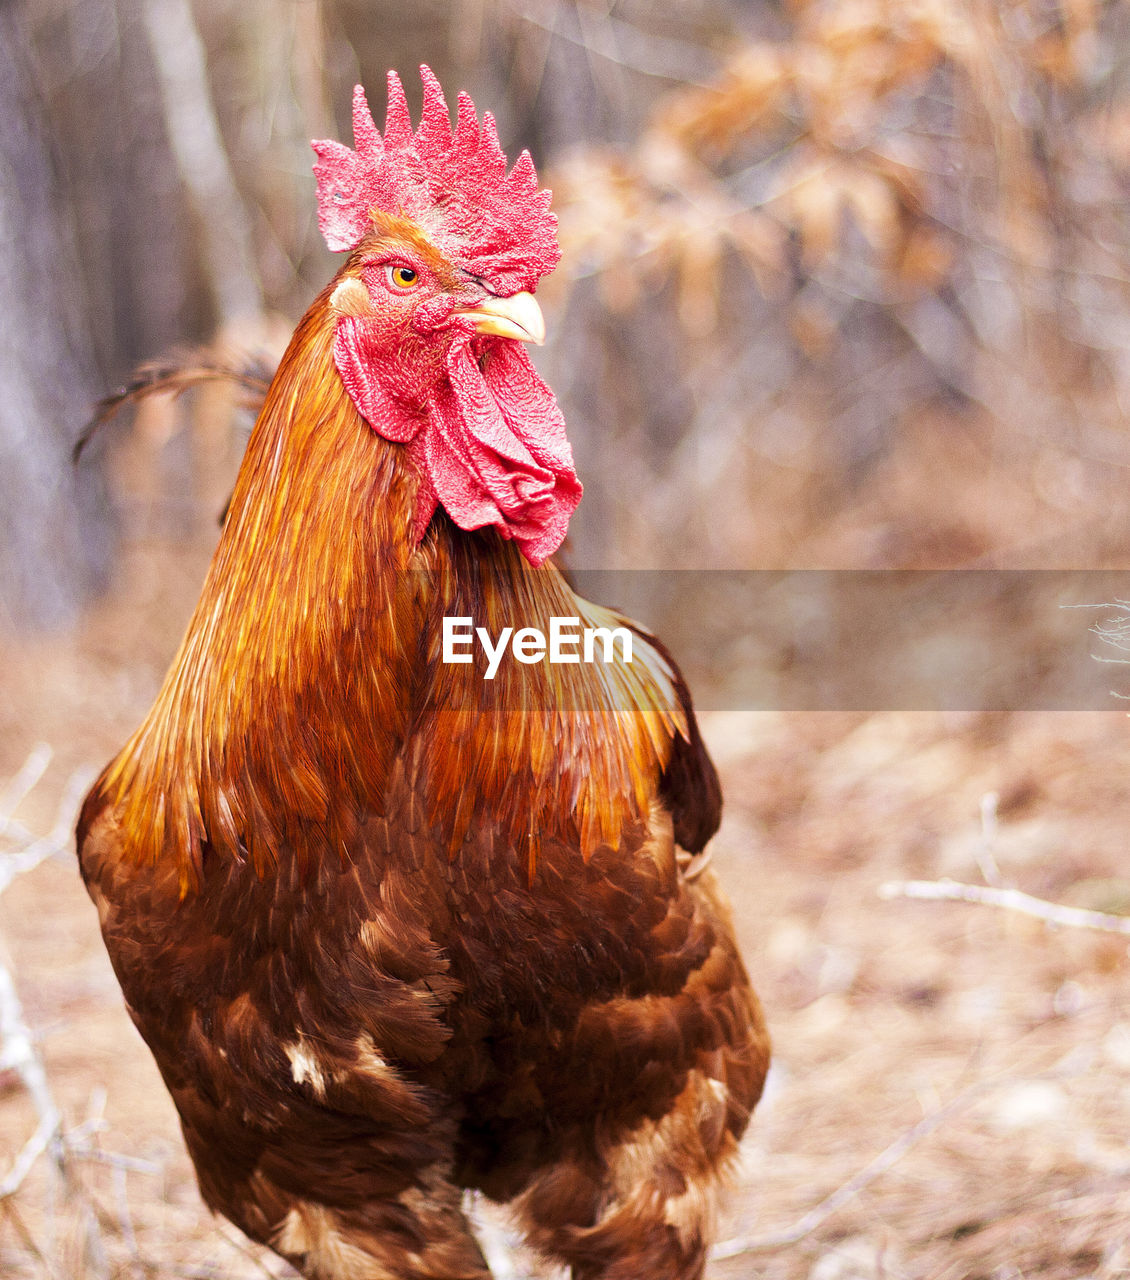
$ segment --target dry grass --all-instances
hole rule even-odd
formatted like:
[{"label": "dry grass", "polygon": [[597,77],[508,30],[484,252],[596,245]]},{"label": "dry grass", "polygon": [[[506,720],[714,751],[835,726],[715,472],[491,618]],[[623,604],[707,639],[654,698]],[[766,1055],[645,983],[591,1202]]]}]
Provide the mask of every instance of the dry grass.
[{"label": "dry grass", "polygon": [[[771,1276],[1074,1276],[1119,1274],[1120,1222],[1130,1207],[1130,1166],[1118,1137],[1127,1122],[1130,1028],[1124,1020],[1126,940],[1098,933],[1056,929],[1025,917],[964,904],[883,901],[878,890],[890,877],[979,877],[980,797],[993,789],[1003,798],[995,854],[1004,877],[1048,897],[1094,907],[1124,907],[1128,894],[1117,811],[1108,801],[1125,749],[1123,716],[1053,714],[942,720],[933,715],[884,715],[865,718],[782,717],[729,768],[729,796],[739,796],[758,855],[746,873],[740,911],[770,921],[752,961],[770,1009],[783,1081],[755,1128],[746,1234],[775,1234],[844,1182],[889,1143],[956,1099],[960,1105],[882,1177],[798,1244],[756,1258],[759,1274]],[[748,1275],[749,1261],[726,1273]]]}]

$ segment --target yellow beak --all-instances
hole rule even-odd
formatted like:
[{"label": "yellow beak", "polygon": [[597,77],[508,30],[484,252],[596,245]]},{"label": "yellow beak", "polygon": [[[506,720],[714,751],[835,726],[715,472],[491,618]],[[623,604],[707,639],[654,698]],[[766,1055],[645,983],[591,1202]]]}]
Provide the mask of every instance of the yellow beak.
[{"label": "yellow beak", "polygon": [[473,320],[478,333],[495,335],[543,345],[546,331],[543,314],[535,298],[527,291],[505,298],[489,298],[475,307],[458,311],[454,314]]}]

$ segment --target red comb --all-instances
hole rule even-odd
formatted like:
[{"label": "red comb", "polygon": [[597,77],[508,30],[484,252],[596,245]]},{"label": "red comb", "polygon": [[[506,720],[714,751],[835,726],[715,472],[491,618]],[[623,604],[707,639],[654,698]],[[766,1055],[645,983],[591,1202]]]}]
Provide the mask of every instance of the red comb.
[{"label": "red comb", "polygon": [[361,85],[355,86],[353,104],[354,150],[332,140],[315,141],[319,227],[331,251],[354,249],[370,225],[372,210],[413,219],[445,255],[504,295],[534,288],[539,278],[554,268],[560,256],[549,191],[540,191],[530,153],[523,151],[509,173],[492,115],[485,112],[480,126],[472,99],[460,92],[454,131],[441,87],[428,67],[420,66],[424,95],[420,126],[414,133],[401,82],[395,72],[389,71],[386,125],[383,139],[374,122]]}]

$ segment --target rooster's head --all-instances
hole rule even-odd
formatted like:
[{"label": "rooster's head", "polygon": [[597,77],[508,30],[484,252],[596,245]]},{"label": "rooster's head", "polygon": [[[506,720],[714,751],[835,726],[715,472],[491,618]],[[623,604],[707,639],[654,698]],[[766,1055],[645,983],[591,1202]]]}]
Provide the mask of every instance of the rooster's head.
[{"label": "rooster's head", "polygon": [[406,446],[421,475],[414,536],[422,538],[438,502],[463,530],[494,526],[536,566],[558,548],[581,494],[560,410],[521,344],[544,339],[544,322],[533,290],[560,258],[549,193],[538,189],[533,162],[525,151],[509,171],[492,116],[485,113],[480,126],[472,99],[461,93],[454,130],[441,88],[429,68],[421,67],[425,98],[420,126],[414,132],[400,80],[390,72],[385,133],[378,132],[360,85],[355,89],[353,109],[354,150],[334,141],[315,141],[320,227],[330,249],[351,252],[330,297],[335,326],[333,350],[336,367],[360,415],[385,439]]}]

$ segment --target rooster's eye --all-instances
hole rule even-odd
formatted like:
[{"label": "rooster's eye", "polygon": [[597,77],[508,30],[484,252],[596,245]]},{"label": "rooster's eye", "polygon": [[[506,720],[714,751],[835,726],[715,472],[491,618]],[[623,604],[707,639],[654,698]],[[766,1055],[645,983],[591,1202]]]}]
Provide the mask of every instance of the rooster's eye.
[{"label": "rooster's eye", "polygon": [[389,277],[393,285],[400,289],[414,289],[419,282],[418,272],[412,267],[404,265],[397,265],[389,268]]}]

